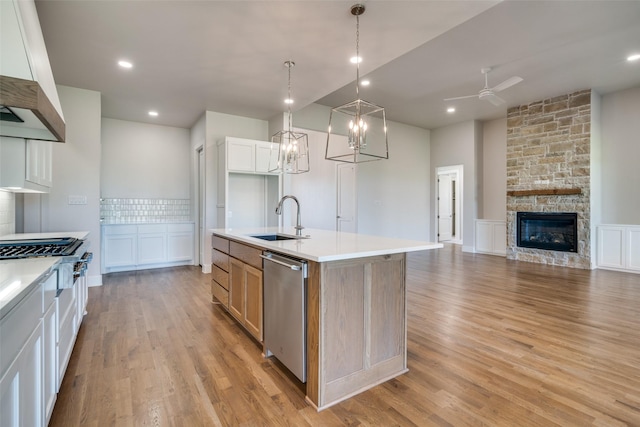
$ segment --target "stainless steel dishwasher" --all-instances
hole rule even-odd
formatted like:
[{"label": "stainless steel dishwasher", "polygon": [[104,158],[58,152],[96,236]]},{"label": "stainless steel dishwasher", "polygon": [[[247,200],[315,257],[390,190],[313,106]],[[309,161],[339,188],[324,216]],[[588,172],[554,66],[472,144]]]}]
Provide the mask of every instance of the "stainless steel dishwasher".
[{"label": "stainless steel dishwasher", "polygon": [[264,288],[264,342],[267,357],[273,355],[293,373],[302,383],[306,382],[306,293],[307,265],[306,261],[285,256],[265,251],[262,256],[263,260]]}]

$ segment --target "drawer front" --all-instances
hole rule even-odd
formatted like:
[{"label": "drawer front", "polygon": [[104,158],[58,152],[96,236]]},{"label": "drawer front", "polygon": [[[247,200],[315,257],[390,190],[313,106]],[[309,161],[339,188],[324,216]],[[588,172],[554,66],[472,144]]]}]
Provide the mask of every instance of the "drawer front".
[{"label": "drawer front", "polygon": [[137,234],[137,225],[103,225],[103,230],[105,235],[112,235],[133,234]]},{"label": "drawer front", "polygon": [[229,295],[228,291],[221,286],[216,282],[212,280],[212,293],[214,300],[219,301],[227,310],[229,305],[228,295]]},{"label": "drawer front", "polygon": [[229,271],[229,257],[227,254],[214,249],[212,252],[212,256],[213,264],[218,267],[227,272]]},{"label": "drawer front", "polygon": [[212,238],[212,242],[213,248],[225,253],[229,254],[229,240],[226,239],[218,236],[213,235]]},{"label": "drawer front", "polygon": [[215,265],[213,265],[212,272],[213,280],[215,281],[224,288],[228,290],[228,282],[229,274]]},{"label": "drawer front", "polygon": [[144,225],[139,225],[137,229],[137,232],[141,234],[152,233],[166,233],[167,231],[167,226],[164,224],[148,224]]},{"label": "drawer front", "polygon": [[257,248],[231,241],[230,244],[230,255],[262,271],[262,260],[259,256],[263,253],[261,249]]},{"label": "drawer front", "polygon": [[171,233],[174,232],[183,232],[181,233],[189,232],[193,232],[193,224],[189,223],[184,223],[186,224],[168,224],[167,229],[167,231]]}]

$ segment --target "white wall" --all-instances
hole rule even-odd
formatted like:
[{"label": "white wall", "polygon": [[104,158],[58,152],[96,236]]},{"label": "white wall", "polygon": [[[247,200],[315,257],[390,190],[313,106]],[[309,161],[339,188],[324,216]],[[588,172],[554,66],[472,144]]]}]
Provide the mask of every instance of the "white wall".
[{"label": "white wall", "polygon": [[[359,233],[427,241],[430,233],[429,209],[431,177],[429,173],[430,157],[430,130],[388,121],[389,159],[359,164],[357,170],[358,223],[357,228]],[[313,104],[294,114],[293,121],[296,129],[301,128],[310,135],[311,164],[309,173],[285,178],[285,194],[302,195],[302,224],[309,227],[335,229],[336,201],[336,162],[325,160],[326,136],[330,107]]]},{"label": "white wall", "polygon": [[429,173],[430,157],[430,131],[424,129],[392,122],[388,122],[389,159],[362,164],[358,165],[357,174],[358,208],[358,229],[359,233],[418,240],[429,240],[430,231],[429,206],[431,195],[430,185],[432,178]]},{"label": "white wall", "polygon": [[637,187],[640,182],[640,87],[621,91],[602,96],[601,111],[601,163],[602,185],[601,190],[602,224],[640,224],[640,192]]},{"label": "white wall", "polygon": [[507,123],[506,118],[484,122],[483,127],[482,173],[483,177],[482,184],[482,210],[479,210],[479,218],[495,220],[506,220],[506,139]]},{"label": "white wall", "polygon": [[[58,94],[64,111],[66,126],[66,143],[53,143],[53,186],[48,194],[40,195],[42,211],[42,232],[79,231],[89,231],[90,250],[95,254],[88,271],[88,281],[90,286],[101,285],[100,262],[101,257],[100,226],[100,179],[101,157],[100,132],[101,128],[101,96],[99,92],[63,86],[58,86]],[[87,205],[68,205],[69,195],[87,196]],[[27,209],[25,200],[25,215]]]},{"label": "white wall", "polygon": [[430,172],[432,179],[430,187],[431,191],[430,215],[432,227],[430,240],[436,241],[436,204],[433,198],[436,193],[435,188],[435,168],[456,165],[463,165],[464,169],[463,198],[463,251],[473,252],[474,248],[474,223],[477,218],[478,204],[478,198],[477,157],[482,141],[478,141],[479,122],[470,121],[431,130],[431,167]]},{"label": "white wall", "polygon": [[191,167],[189,129],[102,118],[102,154],[101,195],[105,198],[163,198],[186,199],[190,197],[190,176]]}]

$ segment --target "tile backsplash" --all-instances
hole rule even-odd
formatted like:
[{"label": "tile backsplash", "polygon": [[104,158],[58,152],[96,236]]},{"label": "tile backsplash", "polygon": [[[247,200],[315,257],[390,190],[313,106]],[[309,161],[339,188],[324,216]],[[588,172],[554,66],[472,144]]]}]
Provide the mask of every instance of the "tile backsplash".
[{"label": "tile backsplash", "polygon": [[15,233],[15,193],[0,190],[0,236],[2,236]]},{"label": "tile backsplash", "polygon": [[106,224],[147,223],[180,222],[187,221],[191,221],[191,203],[189,199],[155,199],[111,198],[102,198],[100,205],[100,217],[101,223]]}]

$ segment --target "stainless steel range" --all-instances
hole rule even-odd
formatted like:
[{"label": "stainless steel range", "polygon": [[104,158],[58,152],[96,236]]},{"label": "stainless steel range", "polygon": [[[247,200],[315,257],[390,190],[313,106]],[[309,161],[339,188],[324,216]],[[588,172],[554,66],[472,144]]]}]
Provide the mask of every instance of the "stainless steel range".
[{"label": "stainless steel range", "polygon": [[29,258],[36,257],[60,257],[60,262],[58,268],[58,294],[63,289],[72,287],[75,281],[86,274],[87,268],[93,257],[92,253],[87,251],[89,245],[87,241],[71,237],[54,238],[5,240],[0,241],[0,260]]},{"label": "stainless steel range", "polygon": [[75,238],[49,238],[47,239],[34,239],[16,240],[0,241],[0,259],[13,259],[34,257],[47,256],[74,256],[77,250],[83,243],[83,241]]}]

